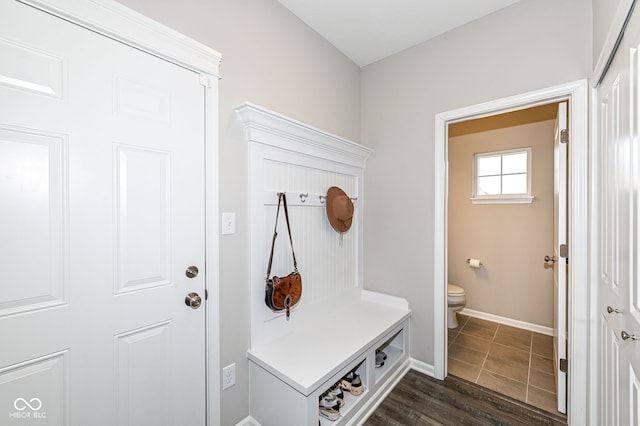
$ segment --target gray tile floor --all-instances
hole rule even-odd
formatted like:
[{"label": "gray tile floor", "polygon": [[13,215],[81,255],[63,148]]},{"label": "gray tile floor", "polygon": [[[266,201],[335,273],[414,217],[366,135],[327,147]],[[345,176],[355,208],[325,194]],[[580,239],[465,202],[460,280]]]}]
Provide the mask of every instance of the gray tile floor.
[{"label": "gray tile floor", "polygon": [[553,338],[549,336],[501,324],[457,314],[459,324],[456,329],[449,329],[448,338],[448,373],[488,388],[553,413],[557,413],[555,381],[553,373]]}]

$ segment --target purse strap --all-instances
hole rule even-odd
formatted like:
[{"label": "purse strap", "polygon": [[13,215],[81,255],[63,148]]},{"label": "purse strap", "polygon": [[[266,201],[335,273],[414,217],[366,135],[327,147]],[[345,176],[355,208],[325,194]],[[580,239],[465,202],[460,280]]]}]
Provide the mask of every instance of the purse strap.
[{"label": "purse strap", "polygon": [[286,194],[282,192],[278,194],[279,196],[275,222],[274,231],[272,239],[271,251],[266,275],[266,279],[268,280],[271,271],[274,253],[275,242],[277,237],[277,226],[280,208],[281,203],[283,204],[285,213],[285,217],[292,251],[294,270],[295,273],[298,273],[297,263],[293,246],[292,237],[290,227],[287,204],[286,199]]}]

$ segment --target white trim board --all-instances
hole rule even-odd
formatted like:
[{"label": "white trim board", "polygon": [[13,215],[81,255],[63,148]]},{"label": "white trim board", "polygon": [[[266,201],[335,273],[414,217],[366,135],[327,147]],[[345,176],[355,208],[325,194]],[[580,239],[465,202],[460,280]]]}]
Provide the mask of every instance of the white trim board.
[{"label": "white trim board", "polygon": [[415,359],[410,357],[410,367],[411,369],[431,377],[435,377],[435,370],[434,366]]},{"label": "white trim board", "polygon": [[236,423],[236,425],[234,426],[261,426],[259,422],[258,422],[250,416],[249,416]]},{"label": "white trim board", "polygon": [[220,425],[220,372],[219,287],[218,178],[218,124],[219,68],[221,56],[218,52],[112,0],[17,0],[23,3],[133,47],[200,74],[202,83],[205,88],[205,135],[206,189],[205,202],[206,288],[209,294],[206,307],[206,345],[207,379],[206,383],[207,425],[211,426]]},{"label": "white trim board", "polygon": [[245,102],[235,109],[244,126],[247,140],[253,142],[276,148],[347,165],[359,168],[364,168],[368,157],[373,153],[372,149],[314,127],[249,102]]},{"label": "white trim board", "polygon": [[19,0],[19,1],[106,36],[191,70],[213,76],[219,77],[219,68],[222,56],[216,51],[125,6],[112,0]]},{"label": "white trim board", "polygon": [[466,308],[458,313],[476,318],[482,319],[530,331],[546,335],[553,336],[553,328],[543,326],[535,324],[487,313]]},{"label": "white trim board", "polygon": [[434,378],[445,379],[447,368],[447,217],[447,205],[448,171],[447,166],[448,124],[565,100],[570,102],[569,126],[572,130],[569,154],[569,211],[573,212],[569,222],[569,255],[571,259],[568,286],[569,310],[569,379],[568,418],[569,424],[589,424],[588,419],[596,419],[589,403],[590,389],[596,385],[597,377],[590,376],[589,342],[598,329],[591,327],[588,319],[592,310],[588,277],[589,266],[587,249],[589,241],[588,200],[589,181],[588,176],[589,152],[588,125],[589,109],[587,80],[576,81],[442,113],[435,115],[435,139],[434,262]]}]

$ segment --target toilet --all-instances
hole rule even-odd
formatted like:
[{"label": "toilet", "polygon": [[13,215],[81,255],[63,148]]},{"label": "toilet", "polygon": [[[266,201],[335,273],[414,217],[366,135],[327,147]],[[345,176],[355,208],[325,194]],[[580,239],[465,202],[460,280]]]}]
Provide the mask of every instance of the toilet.
[{"label": "toilet", "polygon": [[448,284],[448,328],[457,328],[458,324],[456,316],[456,312],[461,310],[466,304],[466,296],[463,288],[459,286],[452,284]]}]

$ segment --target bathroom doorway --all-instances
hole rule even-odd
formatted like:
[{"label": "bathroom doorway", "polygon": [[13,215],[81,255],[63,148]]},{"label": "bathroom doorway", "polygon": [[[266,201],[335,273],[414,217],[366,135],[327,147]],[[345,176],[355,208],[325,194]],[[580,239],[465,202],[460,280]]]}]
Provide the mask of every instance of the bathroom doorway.
[{"label": "bathroom doorway", "polygon": [[583,285],[587,280],[589,270],[587,244],[589,225],[587,218],[589,205],[587,193],[589,148],[588,143],[588,104],[586,79],[442,113],[436,115],[435,140],[435,177],[434,282],[434,320],[435,324],[434,377],[443,379],[447,374],[448,331],[447,326],[447,300],[448,264],[454,260],[448,258],[448,137],[448,128],[450,124],[534,107],[567,100],[571,106],[568,115],[570,147],[568,155],[568,180],[571,191],[568,195],[567,201],[571,219],[568,230],[568,254],[572,262],[565,267],[569,270],[569,280],[566,287],[569,303],[567,318],[569,372],[567,381],[568,385],[567,413],[569,422],[577,424],[585,423],[589,412],[587,404],[589,386],[594,386],[595,378],[589,368],[588,359],[596,354],[596,348],[588,343],[590,325],[581,319],[588,316],[593,304],[587,287]]},{"label": "bathroom doorway", "polygon": [[[545,256],[553,256],[554,238],[554,174],[566,172],[566,157],[562,167],[554,166],[554,135],[559,113],[558,101],[546,104],[450,124],[448,130],[448,283],[461,287],[466,295],[466,307],[456,315],[461,319],[456,328],[453,314],[449,319],[448,338],[448,373],[481,385],[550,412],[557,412],[558,400],[566,402],[558,393],[566,390],[566,378],[554,375],[554,282],[554,265],[544,261]],[[563,319],[566,315],[566,304],[558,309]],[[562,119],[566,122],[566,107]]]}]

